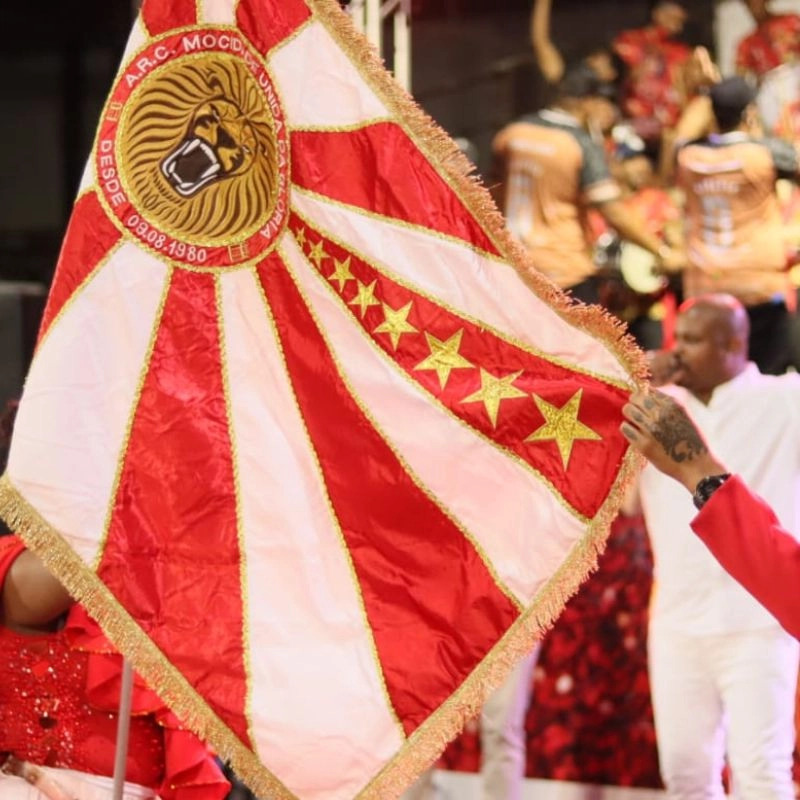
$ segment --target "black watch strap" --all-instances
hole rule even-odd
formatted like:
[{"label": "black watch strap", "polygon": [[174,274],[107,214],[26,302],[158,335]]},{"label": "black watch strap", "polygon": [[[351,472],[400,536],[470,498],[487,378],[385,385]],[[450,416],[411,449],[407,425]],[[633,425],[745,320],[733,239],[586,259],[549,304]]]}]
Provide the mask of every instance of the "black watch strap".
[{"label": "black watch strap", "polygon": [[702,508],[716,490],[725,483],[726,480],[731,477],[730,473],[724,473],[705,477],[700,480],[697,485],[692,499],[695,506],[698,510]]}]

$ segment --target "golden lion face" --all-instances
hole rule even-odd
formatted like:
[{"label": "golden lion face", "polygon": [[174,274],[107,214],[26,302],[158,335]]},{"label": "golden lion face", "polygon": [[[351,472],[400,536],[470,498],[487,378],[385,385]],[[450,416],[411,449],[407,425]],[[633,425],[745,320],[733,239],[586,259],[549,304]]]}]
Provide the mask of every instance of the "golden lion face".
[{"label": "golden lion face", "polygon": [[195,112],[183,142],[165,158],[161,165],[161,170],[174,189],[183,197],[192,196],[211,183],[230,178],[249,169],[258,155],[258,143],[256,135],[247,117],[234,103],[223,97],[202,104]]},{"label": "golden lion face", "polygon": [[233,56],[219,54],[186,59],[150,76],[135,93],[121,126],[119,144],[121,173],[136,207],[154,224],[176,237],[206,245],[224,244],[250,236],[264,224],[274,209],[278,185],[277,150],[274,122],[263,95],[246,66]]}]

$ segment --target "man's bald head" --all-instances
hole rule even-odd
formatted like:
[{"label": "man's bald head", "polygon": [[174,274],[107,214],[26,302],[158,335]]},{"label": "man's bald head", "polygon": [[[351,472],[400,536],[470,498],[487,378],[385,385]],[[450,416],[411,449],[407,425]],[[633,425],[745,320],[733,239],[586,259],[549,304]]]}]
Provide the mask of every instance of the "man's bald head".
[{"label": "man's bald head", "polygon": [[690,299],[680,307],[676,328],[676,345],[674,353],[676,362],[675,380],[688,389],[706,403],[716,387],[732,379],[746,367],[748,358],[749,320],[746,310],[738,300],[728,294],[709,294]]},{"label": "man's bald head", "polygon": [[750,331],[749,317],[743,304],[731,295],[722,293],[702,295],[685,301],[679,309],[679,313],[701,315],[716,332],[727,339],[737,339],[744,343],[745,354]]}]

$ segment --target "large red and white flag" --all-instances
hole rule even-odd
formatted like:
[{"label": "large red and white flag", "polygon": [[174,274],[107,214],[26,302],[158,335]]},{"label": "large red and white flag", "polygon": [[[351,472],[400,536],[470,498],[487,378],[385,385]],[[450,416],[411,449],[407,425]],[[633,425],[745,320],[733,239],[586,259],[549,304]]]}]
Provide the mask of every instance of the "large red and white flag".
[{"label": "large red and white flag", "polygon": [[483,189],[466,176],[466,161],[390,79],[334,0],[145,0],[105,108],[59,261],[0,493],[3,514],[99,621],[136,668],[192,728],[211,743],[263,797],[317,800],[394,797],[433,758],[561,609],[593,564],[633,461],[617,429],[639,358],[603,313],[572,309],[546,281],[529,272]]}]

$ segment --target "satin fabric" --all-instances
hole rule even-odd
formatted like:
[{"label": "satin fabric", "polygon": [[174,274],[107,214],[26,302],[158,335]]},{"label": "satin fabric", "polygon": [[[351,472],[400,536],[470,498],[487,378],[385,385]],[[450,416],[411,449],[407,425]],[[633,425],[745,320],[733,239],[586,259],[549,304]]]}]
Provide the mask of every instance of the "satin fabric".
[{"label": "satin fabric", "polygon": [[[24,636],[0,627],[0,647],[6,667],[24,647],[34,647],[43,654],[40,667],[32,666],[40,677],[50,668],[44,659],[47,653],[59,654],[58,666],[85,675],[84,695],[77,702],[53,702],[55,725],[52,737],[48,729],[37,728],[27,731],[15,731],[11,726],[15,719],[28,719],[24,714],[14,714],[14,706],[42,701],[32,695],[31,686],[19,684],[21,680],[32,684],[33,689],[42,684],[20,675],[8,675],[0,689],[1,713],[4,723],[0,732],[0,752],[11,750],[18,759],[40,765],[44,759],[62,769],[109,776],[113,773],[117,713],[121,686],[122,661],[95,623],[79,605],[72,605],[64,627],[58,633]],[[136,675],[132,700],[132,722],[127,771],[132,780],[149,785],[151,797],[156,793],[164,800],[222,800],[230,788],[208,750],[193,734],[182,728],[178,720]],[[13,562],[24,551],[24,545],[14,536],[0,537],[0,588]],[[59,684],[71,688],[70,675]],[[74,710],[67,714],[65,706]]]}]

